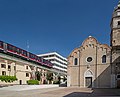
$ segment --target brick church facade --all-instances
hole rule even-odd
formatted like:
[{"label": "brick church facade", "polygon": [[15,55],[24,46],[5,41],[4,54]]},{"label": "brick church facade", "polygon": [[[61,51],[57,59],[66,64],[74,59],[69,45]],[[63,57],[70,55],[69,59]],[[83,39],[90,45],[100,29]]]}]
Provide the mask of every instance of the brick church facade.
[{"label": "brick church facade", "polygon": [[68,72],[67,85],[70,86],[78,86],[82,88],[86,87],[97,88],[113,88],[120,87],[120,2],[119,2],[113,13],[112,19],[111,22],[111,45],[109,46],[106,44],[102,44],[97,41],[97,39],[91,36],[90,36],[86,39],[85,39],[80,47],[76,48],[72,51],[68,57]]}]

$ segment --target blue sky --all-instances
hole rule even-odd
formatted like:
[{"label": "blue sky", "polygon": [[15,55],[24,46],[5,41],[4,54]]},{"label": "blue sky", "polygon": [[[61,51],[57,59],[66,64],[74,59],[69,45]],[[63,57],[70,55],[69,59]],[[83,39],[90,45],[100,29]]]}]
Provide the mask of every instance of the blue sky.
[{"label": "blue sky", "polygon": [[38,54],[54,51],[56,51],[62,55],[66,57],[67,57],[74,48],[79,47],[86,38],[91,35],[92,36],[96,38],[101,43],[105,43],[109,45],[110,37],[110,23],[112,15],[114,8],[118,3],[118,0],[0,0],[0,40],[10,43],[18,47],[22,48],[26,50],[27,48],[27,41],[29,42],[29,46],[30,48],[28,50],[33,53]]}]

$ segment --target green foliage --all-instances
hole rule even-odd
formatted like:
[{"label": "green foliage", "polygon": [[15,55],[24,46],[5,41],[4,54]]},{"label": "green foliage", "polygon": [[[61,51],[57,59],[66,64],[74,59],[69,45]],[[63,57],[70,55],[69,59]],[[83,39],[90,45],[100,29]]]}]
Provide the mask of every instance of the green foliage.
[{"label": "green foliage", "polygon": [[60,81],[58,80],[56,80],[52,83],[55,84],[60,84]]},{"label": "green foliage", "polygon": [[63,81],[65,82],[67,79],[64,75]]},{"label": "green foliage", "polygon": [[52,72],[48,72],[47,74],[47,78],[46,76],[47,80],[52,81],[53,79],[53,73]]},{"label": "green foliage", "polygon": [[61,78],[59,75],[58,77],[59,83],[61,79]]},{"label": "green foliage", "polygon": [[39,81],[37,80],[29,80],[27,81],[28,85],[39,85]]},{"label": "green foliage", "polygon": [[17,80],[16,76],[0,76],[0,80],[7,83],[8,81],[10,83]]}]

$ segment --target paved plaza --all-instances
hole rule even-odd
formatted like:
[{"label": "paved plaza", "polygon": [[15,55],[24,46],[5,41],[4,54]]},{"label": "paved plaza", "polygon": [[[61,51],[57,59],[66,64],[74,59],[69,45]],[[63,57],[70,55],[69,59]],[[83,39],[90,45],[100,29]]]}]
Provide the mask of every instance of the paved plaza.
[{"label": "paved plaza", "polygon": [[0,90],[4,90],[13,91],[19,91],[30,90],[39,89],[52,88],[59,87],[59,85],[16,85],[12,86],[0,88]]},{"label": "paved plaza", "polygon": [[[120,89],[93,89],[81,88],[83,89],[79,88],[65,87],[60,87],[54,86],[50,85],[52,86],[45,86],[45,87],[44,89],[42,85],[41,87],[43,88],[37,88],[40,86],[35,86],[33,89],[33,86],[28,86],[30,87],[24,86],[18,86],[8,87],[7,89],[5,88],[0,88],[0,97],[120,97]],[[26,89],[24,91],[22,88],[22,87]]]}]

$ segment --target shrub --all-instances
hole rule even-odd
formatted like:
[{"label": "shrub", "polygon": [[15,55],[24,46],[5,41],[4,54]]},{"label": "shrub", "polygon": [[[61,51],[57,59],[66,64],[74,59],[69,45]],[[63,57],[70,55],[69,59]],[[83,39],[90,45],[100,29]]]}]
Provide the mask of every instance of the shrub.
[{"label": "shrub", "polygon": [[29,85],[39,85],[39,81],[37,80],[28,80],[27,83]]},{"label": "shrub", "polygon": [[10,82],[10,83],[17,80],[16,76],[0,76],[0,80],[3,81],[7,82],[5,83]]},{"label": "shrub", "polygon": [[52,83],[55,84],[60,84],[60,81],[58,80],[56,80]]}]

